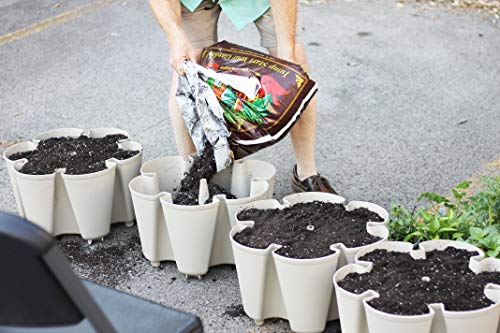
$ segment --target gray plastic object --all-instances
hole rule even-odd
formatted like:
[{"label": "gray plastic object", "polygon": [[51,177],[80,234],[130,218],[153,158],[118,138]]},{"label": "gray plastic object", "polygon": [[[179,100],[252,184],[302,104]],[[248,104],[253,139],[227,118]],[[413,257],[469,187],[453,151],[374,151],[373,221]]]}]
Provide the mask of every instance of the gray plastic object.
[{"label": "gray plastic object", "polygon": [[[256,324],[262,324],[264,319],[276,317],[288,319],[292,330],[298,333],[323,332],[327,321],[337,319],[338,313],[332,278],[337,269],[348,263],[353,263],[355,256],[363,247],[349,248],[342,244],[332,244],[331,249],[335,252],[330,255],[313,259],[297,259],[285,257],[274,252],[281,247],[275,243],[264,249],[258,249],[245,246],[235,241],[233,236],[245,228],[251,227],[254,222],[237,220],[237,225],[230,231],[230,237],[233,249],[244,310],[249,317],[255,320]],[[279,208],[284,208],[299,202],[321,201],[345,204],[345,199],[339,196],[327,193],[311,192],[290,195],[283,198],[284,205],[276,200],[262,200],[243,206],[240,210],[252,208],[262,209]],[[381,222],[367,222],[367,232],[381,238],[380,243],[388,238],[388,230],[386,226],[388,215],[387,211],[381,207],[371,203],[359,201],[351,201],[345,208],[349,210],[364,207],[380,215],[385,220]]]},{"label": "gray plastic object", "polygon": [[[221,185],[235,195],[238,199],[228,199],[223,195],[215,196],[212,203],[192,206],[177,205],[172,202],[172,194],[191,164],[180,156],[167,156],[147,162],[141,167],[141,175],[133,179],[129,185],[136,214],[143,254],[155,266],[159,266],[160,262],[167,260],[175,261],[180,272],[189,276],[201,276],[207,273],[209,267],[222,264],[235,264],[228,233],[235,224],[235,212],[243,205],[258,200],[272,197],[276,170],[274,166],[267,162],[256,160],[240,160],[215,175],[211,182]],[[206,180],[202,179],[201,184],[201,203],[207,197]]]},{"label": "gray plastic object", "polygon": [[24,159],[13,161],[9,157],[15,153],[29,151],[36,148],[40,140],[56,137],[77,137],[81,135],[87,135],[94,138],[102,137],[112,134],[123,134],[129,138],[128,132],[114,128],[97,128],[86,131],[78,128],[62,128],[38,134],[32,141],[23,142],[13,145],[4,152],[3,157],[6,162],[17,205],[19,215],[38,225],[54,236],[64,234],[78,234],[90,242],[95,239],[100,239],[109,233],[111,223],[124,222],[131,226],[135,218],[132,202],[127,186],[131,179],[139,174],[142,156],[142,148],[140,144],[128,139],[117,142],[121,148],[129,150],[140,150],[139,154],[124,160],[110,159],[106,161],[107,169],[93,173],[78,175],[66,175],[64,169],[56,170],[53,174],[41,175],[34,175],[24,174],[19,171],[28,160]]},{"label": "gray plastic object", "polygon": [[406,252],[416,259],[424,259],[427,252],[434,250],[442,250],[449,246],[470,251],[476,251],[480,254],[470,258],[469,268],[476,273],[484,271],[500,271],[500,259],[490,258],[484,258],[484,254],[479,248],[464,242],[444,240],[434,240],[420,243],[418,249],[414,250],[412,243],[390,241],[369,246],[358,253],[355,262],[338,270],[334,277],[334,282],[339,307],[341,324],[343,333],[479,333],[500,333],[500,285],[488,284],[485,288],[484,294],[495,303],[484,309],[469,311],[447,311],[442,304],[429,304],[429,314],[407,316],[385,313],[370,306],[367,302],[378,295],[375,291],[369,290],[361,294],[354,294],[342,288],[337,283],[352,272],[363,273],[371,271],[373,263],[359,260],[362,256],[377,249],[382,249],[390,251]]}]

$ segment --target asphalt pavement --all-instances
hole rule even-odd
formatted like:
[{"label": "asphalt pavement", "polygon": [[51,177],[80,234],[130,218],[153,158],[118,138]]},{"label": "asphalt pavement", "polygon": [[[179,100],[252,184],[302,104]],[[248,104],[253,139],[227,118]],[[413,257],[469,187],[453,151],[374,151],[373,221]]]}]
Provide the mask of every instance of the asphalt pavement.
[{"label": "asphalt pavement", "polygon": [[[340,193],[349,199],[372,201],[388,208],[391,200],[411,205],[421,191],[446,192],[451,187],[500,157],[500,34],[498,28],[471,12],[459,15],[437,9],[422,11],[411,6],[399,8],[393,0],[338,1],[302,6],[303,38],[309,58],[311,74],[321,87],[318,93],[317,160],[320,172],[331,179]],[[28,140],[39,132],[62,127],[118,127],[129,131],[132,137],[143,145],[145,161],[161,156],[177,154],[167,112],[167,103],[170,78],[167,40],[155,21],[146,1],[50,0],[5,0],[0,2],[0,150],[19,140]],[[136,295],[200,315],[208,332],[289,332],[288,323],[282,320],[270,320],[260,329],[239,310],[240,298],[235,269],[230,266],[215,267],[200,281],[196,279],[185,280],[173,263],[163,263],[160,269],[153,268],[142,256],[136,228],[114,227],[104,242],[89,246],[75,236],[60,237],[61,245],[79,275]],[[278,199],[291,192],[289,175],[294,163],[293,153],[288,139],[256,154],[256,158],[275,163],[278,173],[275,195]],[[220,38],[259,49],[258,33],[252,25],[237,33],[225,16],[220,20]],[[4,162],[0,166],[0,209],[15,212],[15,203]],[[334,324],[329,326],[328,333],[337,331]]]}]

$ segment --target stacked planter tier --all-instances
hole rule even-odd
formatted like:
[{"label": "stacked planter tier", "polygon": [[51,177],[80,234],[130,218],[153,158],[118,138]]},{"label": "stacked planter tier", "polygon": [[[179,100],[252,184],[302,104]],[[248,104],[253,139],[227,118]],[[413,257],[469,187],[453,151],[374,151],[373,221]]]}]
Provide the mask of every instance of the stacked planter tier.
[{"label": "stacked planter tier", "polygon": [[[244,229],[253,225],[253,221],[241,221],[237,220],[237,224],[230,233],[244,309],[247,315],[253,319],[258,325],[262,324],[264,319],[277,317],[289,320],[293,332],[323,332],[327,321],[339,318],[332,280],[333,275],[338,268],[348,263],[353,263],[355,256],[363,247],[349,248],[342,244],[331,244],[331,250],[335,252],[330,255],[313,259],[294,259],[279,255],[275,251],[279,249],[281,245],[273,244],[265,249],[258,249],[245,246],[235,241],[233,236]],[[252,208],[262,209],[283,208],[301,202],[320,201],[345,204],[345,198],[332,194],[311,192],[295,194],[283,198],[283,205],[276,200],[263,200],[243,206],[240,210]],[[388,215],[387,211],[381,207],[372,203],[357,201],[352,201],[345,207],[349,210],[364,207],[378,214],[383,218],[385,222],[367,222],[367,229],[368,233],[382,238],[379,242],[386,240],[388,236],[388,230],[386,226]]]},{"label": "stacked planter tier", "polygon": [[358,253],[355,264],[348,265],[340,269],[334,276],[334,283],[337,297],[341,323],[343,333],[475,333],[500,333],[499,321],[500,317],[500,285],[488,284],[485,289],[485,295],[495,303],[486,308],[472,311],[447,311],[442,304],[429,304],[429,313],[420,315],[396,315],[383,312],[370,306],[367,301],[379,296],[377,292],[369,290],[361,294],[354,294],[340,287],[337,283],[351,273],[363,273],[370,272],[373,266],[371,262],[362,261],[357,259],[368,253],[378,249],[410,253],[414,259],[425,259],[427,252],[434,250],[442,250],[449,246],[470,251],[476,251],[480,254],[470,258],[469,268],[476,273],[487,271],[500,271],[500,260],[493,258],[484,258],[484,253],[475,246],[462,242],[442,240],[420,242],[418,249],[413,250],[413,244],[404,242],[386,242],[369,246]]},{"label": "stacked planter tier", "polygon": [[[6,162],[16,201],[19,215],[40,226],[53,235],[68,234],[79,234],[90,243],[94,239],[102,238],[109,233],[111,223],[122,222],[132,225],[135,218],[130,193],[127,188],[129,181],[139,174],[142,152],[130,158],[124,160],[112,159],[107,160],[105,170],[87,174],[75,175],[66,174],[64,169],[57,169],[53,174],[39,175],[24,174],[19,171],[27,161],[26,159],[12,160],[8,157],[16,153],[30,151],[36,149],[39,141],[56,137],[77,137],[84,135],[94,138],[98,138],[113,134],[122,134],[129,137],[128,133],[120,129],[108,128],[99,128],[86,131],[78,128],[65,128],[45,132],[36,136],[32,141],[20,143],[12,146],[4,152],[4,158]],[[118,141],[119,147],[126,150],[143,150],[139,143],[127,139]]]},{"label": "stacked planter tier", "polygon": [[[173,204],[172,194],[189,168],[191,164],[179,156],[168,156],[145,163],[141,169],[141,175],[132,180],[129,185],[137,218],[137,222],[144,256],[155,266],[159,266],[160,261],[169,260],[175,261],[180,272],[189,276],[200,276],[207,273],[209,267],[222,264],[235,264],[228,235],[235,222],[235,212],[243,205],[258,200],[272,197],[274,186],[275,167],[268,163],[256,160],[245,160],[237,161],[231,166],[215,175],[211,181],[229,190],[238,199],[226,199],[225,195],[216,195],[211,203],[191,206]],[[202,184],[207,182],[202,178]]]}]

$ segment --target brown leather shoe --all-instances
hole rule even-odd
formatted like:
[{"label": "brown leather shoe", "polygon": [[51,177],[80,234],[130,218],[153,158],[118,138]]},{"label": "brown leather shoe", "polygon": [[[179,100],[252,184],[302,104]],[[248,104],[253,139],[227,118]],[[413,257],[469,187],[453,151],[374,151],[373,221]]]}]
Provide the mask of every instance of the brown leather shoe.
[{"label": "brown leather shoe", "polygon": [[330,193],[338,195],[337,193],[328,179],[324,177],[319,174],[311,176],[301,181],[300,180],[297,173],[297,167],[296,164],[293,170],[291,178],[292,186],[295,192],[323,192]]}]

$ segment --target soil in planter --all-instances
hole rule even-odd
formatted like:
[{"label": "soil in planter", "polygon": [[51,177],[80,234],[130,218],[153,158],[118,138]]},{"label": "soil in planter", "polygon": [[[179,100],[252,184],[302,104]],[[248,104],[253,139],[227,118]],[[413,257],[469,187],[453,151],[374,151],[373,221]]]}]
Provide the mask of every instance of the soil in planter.
[{"label": "soil in planter", "polygon": [[494,303],[484,295],[484,289],[487,283],[500,284],[500,272],[485,272],[476,274],[468,268],[470,257],[479,253],[449,247],[441,251],[435,250],[426,253],[426,259],[413,259],[408,253],[394,252],[383,250],[375,250],[362,257],[361,260],[373,262],[373,269],[368,273],[351,273],[338,283],[344,289],[354,293],[359,294],[371,289],[379,293],[381,297],[368,301],[371,306],[383,312],[399,315],[418,315],[429,313],[428,304],[437,303],[443,303],[446,309],[450,311],[464,311],[475,310],[487,307]]},{"label": "soil in planter", "polygon": [[83,135],[77,138],[65,137],[51,138],[40,141],[36,149],[31,151],[16,153],[8,157],[11,161],[25,158],[29,161],[21,168],[20,172],[25,174],[36,175],[52,174],[57,169],[62,168],[66,168],[66,174],[75,175],[92,173],[106,169],[105,161],[111,158],[122,160],[135,156],[140,151],[128,150],[124,150],[118,147],[117,141],[128,138],[122,134],[114,134],[99,138],[91,138]]},{"label": "soil in planter", "polygon": [[[198,205],[199,185],[201,179],[205,178],[209,182],[216,173],[216,167],[213,149],[208,143],[205,149],[200,156],[195,157],[193,162],[188,172],[184,174],[179,187],[176,192],[173,201],[174,204],[185,205]],[[208,184],[209,198],[204,204],[211,203],[214,195],[225,194],[227,199],[236,199],[236,197],[224,188],[216,184]]]},{"label": "soil in planter", "polygon": [[[186,192],[177,192],[174,200],[172,201],[176,204],[183,205],[198,205],[198,196],[199,190],[193,190]],[[208,184],[209,197],[205,203],[211,203],[213,200],[214,195],[225,194],[227,199],[236,199],[236,196],[235,196],[222,187],[216,184]]]},{"label": "soil in planter", "polygon": [[290,258],[307,259],[322,257],[331,254],[330,245],[337,243],[342,243],[348,247],[358,247],[373,243],[381,239],[368,233],[366,227],[368,221],[380,222],[384,220],[377,214],[365,208],[359,208],[352,211],[347,211],[344,205],[326,202],[315,201],[306,203],[298,203],[283,209],[250,209],[242,211],[238,215],[239,221],[250,220],[255,222],[253,227],[246,228],[233,237],[239,243],[249,247],[263,249],[274,243],[282,246],[276,253]]}]

